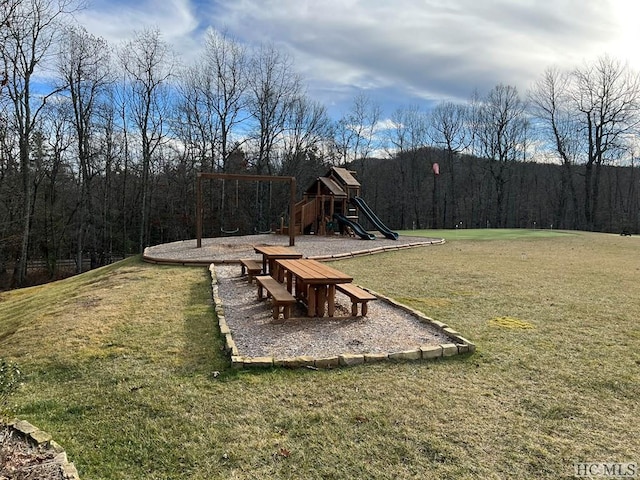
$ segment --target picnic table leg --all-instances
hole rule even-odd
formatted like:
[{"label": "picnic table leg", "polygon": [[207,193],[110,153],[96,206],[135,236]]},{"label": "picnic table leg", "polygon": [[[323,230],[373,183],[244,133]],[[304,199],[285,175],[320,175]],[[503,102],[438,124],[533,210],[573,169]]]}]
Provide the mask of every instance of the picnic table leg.
[{"label": "picnic table leg", "polygon": [[292,293],[292,290],[293,276],[291,272],[287,271],[286,274],[286,282],[287,290],[290,292],[288,293]]},{"label": "picnic table leg", "polygon": [[317,291],[315,286],[309,285],[308,288],[308,296],[307,300],[308,306],[308,317],[312,317],[316,316],[316,297]]},{"label": "picnic table leg", "polygon": [[327,299],[327,288],[324,284],[317,287],[317,311],[319,317],[323,317],[325,313],[325,306]]},{"label": "picnic table leg", "polygon": [[305,301],[307,301],[306,296],[307,298],[307,287],[304,283],[299,277],[295,277],[295,292],[294,296],[299,299]]},{"label": "picnic table leg", "polygon": [[328,314],[329,318],[334,316],[335,308],[335,299],[336,285],[332,284],[328,286],[327,300],[328,310]]},{"label": "picnic table leg", "polygon": [[263,265],[262,270],[263,274],[266,275],[268,274],[267,269],[267,259],[265,255],[263,253],[262,264]]}]

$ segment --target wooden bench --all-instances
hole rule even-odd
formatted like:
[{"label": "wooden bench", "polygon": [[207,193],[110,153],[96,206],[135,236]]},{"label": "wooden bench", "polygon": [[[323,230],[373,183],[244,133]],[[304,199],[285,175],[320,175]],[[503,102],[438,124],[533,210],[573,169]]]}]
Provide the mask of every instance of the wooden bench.
[{"label": "wooden bench", "polygon": [[371,300],[375,300],[378,298],[366,291],[351,283],[345,283],[341,284],[337,284],[335,289],[350,297],[352,304],[352,316],[358,316],[358,303],[362,304],[361,311],[361,316],[366,316],[367,312],[367,302]]},{"label": "wooden bench", "polygon": [[257,276],[255,277],[258,288],[258,299],[262,301],[264,289],[267,291],[267,297],[271,297],[272,307],[272,313],[273,319],[278,319],[282,308],[283,317],[286,319],[290,317],[292,307],[296,302],[296,300],[291,293],[287,290],[285,286],[272,277],[266,275],[264,276]]},{"label": "wooden bench", "polygon": [[258,275],[262,272],[262,265],[259,261],[251,259],[240,259],[241,267],[241,275],[247,274],[249,283],[252,283],[253,278]]}]

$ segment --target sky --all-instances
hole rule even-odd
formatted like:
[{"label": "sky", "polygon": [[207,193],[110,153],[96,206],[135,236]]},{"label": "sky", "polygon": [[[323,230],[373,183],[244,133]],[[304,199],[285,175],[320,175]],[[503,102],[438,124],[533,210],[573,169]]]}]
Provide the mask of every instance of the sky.
[{"label": "sky", "polygon": [[467,101],[476,89],[482,95],[499,83],[515,86],[523,94],[549,66],[569,69],[589,63],[604,55],[628,63],[631,68],[640,69],[640,1],[633,0],[89,0],[86,9],[76,13],[77,20],[91,33],[117,45],[145,28],[157,28],[183,61],[196,60],[207,27],[225,31],[233,38],[248,45],[270,42],[291,56],[295,67],[305,80],[308,95],[326,106],[336,119],[348,111],[356,95],[364,94],[381,107],[384,115],[390,115],[398,108],[417,105],[427,107],[443,100]]}]

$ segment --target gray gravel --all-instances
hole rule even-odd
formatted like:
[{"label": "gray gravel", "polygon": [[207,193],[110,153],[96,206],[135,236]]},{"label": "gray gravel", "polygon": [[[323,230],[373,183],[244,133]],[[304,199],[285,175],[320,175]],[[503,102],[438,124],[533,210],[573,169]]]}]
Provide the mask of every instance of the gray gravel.
[{"label": "gray gravel", "polygon": [[[273,320],[268,300],[258,301],[256,286],[248,284],[246,277],[240,277],[240,266],[234,263],[243,258],[261,258],[253,249],[259,245],[290,245],[288,236],[266,234],[203,239],[201,248],[197,248],[195,240],[170,243],[147,248],[144,256],[148,261],[209,264],[214,263],[219,295],[223,306],[225,318],[241,357],[263,357],[288,358],[304,356],[318,358],[334,357],[342,354],[393,353],[415,349],[421,346],[447,343],[449,339],[436,328],[410,313],[381,299],[370,302],[367,317],[350,317],[350,300],[339,292],[336,296],[336,315],[332,318],[308,318],[300,306],[295,307],[292,318]],[[396,241],[380,237],[370,241],[343,236],[297,236],[294,248],[307,258],[328,259],[335,257],[365,255],[396,249],[441,244],[443,239],[403,236]]]}]

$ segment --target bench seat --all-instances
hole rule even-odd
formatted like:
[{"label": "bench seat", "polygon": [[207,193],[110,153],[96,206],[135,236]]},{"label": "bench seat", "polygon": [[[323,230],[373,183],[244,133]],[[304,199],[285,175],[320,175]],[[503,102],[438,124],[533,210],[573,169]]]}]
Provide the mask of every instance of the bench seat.
[{"label": "bench seat", "polygon": [[270,276],[266,275],[264,276],[257,276],[255,277],[258,288],[258,299],[262,301],[264,290],[268,291],[266,296],[271,298],[272,306],[272,315],[273,319],[278,319],[282,308],[283,317],[286,319],[290,317],[292,308],[296,301],[296,300],[291,293],[287,291],[286,287]]},{"label": "bench seat", "polygon": [[367,301],[376,300],[376,296],[357,286],[351,283],[345,283],[343,284],[337,284],[336,289],[350,298],[352,303],[352,316],[358,316],[358,304],[362,304],[361,311],[361,315],[366,317],[367,311]]},{"label": "bench seat", "polygon": [[254,277],[262,272],[262,265],[259,261],[251,259],[240,259],[241,269],[241,275],[247,274],[249,283],[252,283]]}]

